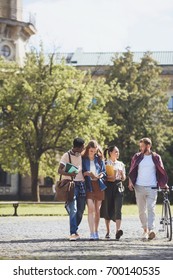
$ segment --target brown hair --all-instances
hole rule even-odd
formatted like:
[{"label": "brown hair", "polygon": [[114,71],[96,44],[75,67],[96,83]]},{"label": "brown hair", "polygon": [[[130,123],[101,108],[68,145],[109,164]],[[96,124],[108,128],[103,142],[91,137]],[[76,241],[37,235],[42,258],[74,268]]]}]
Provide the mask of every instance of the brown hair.
[{"label": "brown hair", "polygon": [[107,158],[107,152],[110,158],[110,153],[113,152],[114,149],[117,149],[119,151],[118,147],[114,145],[112,146],[111,146],[105,149],[104,152],[104,156],[106,160]]},{"label": "brown hair", "polygon": [[83,157],[88,157],[90,147],[91,148],[97,148],[97,152],[96,153],[100,158],[101,159],[103,160],[103,153],[102,149],[99,144],[98,144],[96,140],[93,140],[89,141],[89,142],[85,148],[84,152],[82,154]]},{"label": "brown hair", "polygon": [[140,141],[140,143],[144,143],[144,144],[152,146],[152,142],[150,138],[145,137],[145,138],[140,139],[139,143]]}]

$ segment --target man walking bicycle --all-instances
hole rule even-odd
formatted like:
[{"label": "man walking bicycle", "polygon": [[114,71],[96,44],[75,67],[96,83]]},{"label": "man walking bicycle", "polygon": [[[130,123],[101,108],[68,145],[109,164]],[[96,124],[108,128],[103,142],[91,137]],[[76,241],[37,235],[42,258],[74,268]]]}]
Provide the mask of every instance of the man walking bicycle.
[{"label": "man walking bicycle", "polygon": [[128,188],[132,191],[135,190],[136,201],[138,206],[139,216],[142,226],[143,230],[144,230],[142,238],[144,240],[151,239],[155,238],[155,207],[157,199],[157,186],[163,188],[167,187],[168,177],[163,165],[161,157],[156,153],[151,151],[152,144],[151,139],[147,138],[142,138],[139,143],[140,152],[135,154],[132,159],[129,174],[129,184]]}]

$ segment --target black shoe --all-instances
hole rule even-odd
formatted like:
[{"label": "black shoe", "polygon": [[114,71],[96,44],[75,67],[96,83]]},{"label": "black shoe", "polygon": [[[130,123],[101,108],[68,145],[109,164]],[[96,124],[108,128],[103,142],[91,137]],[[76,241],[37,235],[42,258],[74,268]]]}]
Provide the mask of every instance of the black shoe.
[{"label": "black shoe", "polygon": [[122,235],[123,235],[123,231],[122,230],[118,230],[118,231],[115,236],[115,239],[118,240],[119,240]]},{"label": "black shoe", "polygon": [[106,233],[105,237],[106,239],[110,239],[110,234],[108,233]]}]

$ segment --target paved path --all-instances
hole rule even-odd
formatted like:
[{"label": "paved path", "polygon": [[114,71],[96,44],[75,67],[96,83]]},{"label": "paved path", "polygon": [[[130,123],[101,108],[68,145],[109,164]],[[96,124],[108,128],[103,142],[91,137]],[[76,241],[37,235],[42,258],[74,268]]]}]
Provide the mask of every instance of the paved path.
[{"label": "paved path", "polygon": [[[84,259],[88,260],[92,259],[105,260],[123,259],[127,260],[131,259],[144,260],[142,259],[161,260],[165,259],[169,260],[173,260],[173,241],[169,242],[165,240],[160,232],[157,233],[157,239],[145,242],[139,239],[142,232],[138,218],[135,216],[123,217],[122,227],[125,233],[119,242],[114,240],[114,223],[111,223],[112,235],[110,240],[105,240],[105,227],[103,218],[100,222],[100,241],[88,241],[89,232],[87,220],[87,216],[84,216],[79,232],[81,236],[81,240],[74,242],[70,242],[67,238],[69,230],[68,217],[52,216],[28,217],[24,217],[0,217],[0,259],[16,259],[20,260],[29,259],[47,260]],[[157,222],[157,228],[159,228],[158,220]]]}]

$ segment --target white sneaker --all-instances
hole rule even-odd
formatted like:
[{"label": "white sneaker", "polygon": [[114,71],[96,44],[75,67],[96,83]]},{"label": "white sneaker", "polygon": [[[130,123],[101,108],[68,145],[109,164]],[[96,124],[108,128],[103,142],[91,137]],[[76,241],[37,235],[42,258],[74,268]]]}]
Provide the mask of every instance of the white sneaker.
[{"label": "white sneaker", "polygon": [[142,234],[142,240],[144,241],[148,240],[148,234],[149,233],[145,232]]},{"label": "white sneaker", "polygon": [[90,240],[91,241],[95,240],[95,236],[94,233],[90,233],[89,241]]},{"label": "white sneaker", "polygon": [[95,240],[99,240],[99,236],[98,232],[95,232],[94,234],[94,238]]},{"label": "white sneaker", "polygon": [[69,238],[70,241],[75,241],[81,238],[80,237],[78,234],[71,234]]}]

